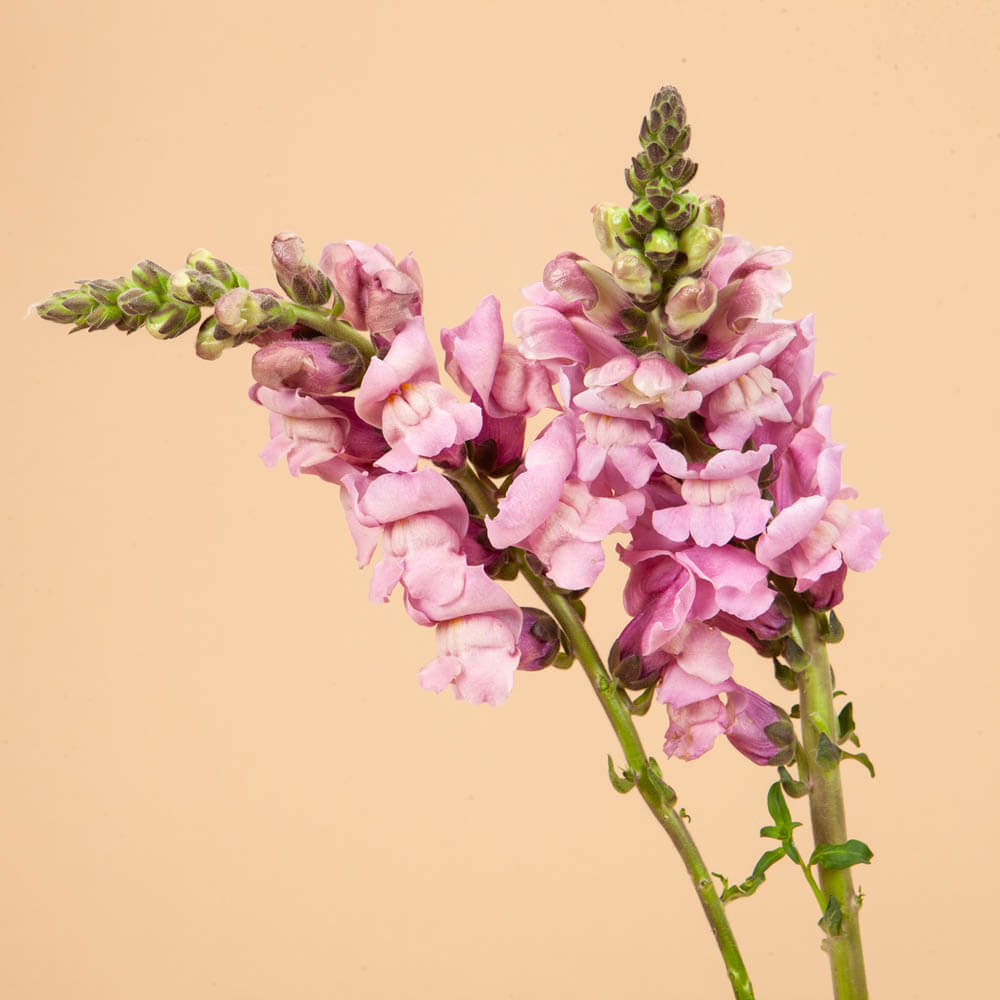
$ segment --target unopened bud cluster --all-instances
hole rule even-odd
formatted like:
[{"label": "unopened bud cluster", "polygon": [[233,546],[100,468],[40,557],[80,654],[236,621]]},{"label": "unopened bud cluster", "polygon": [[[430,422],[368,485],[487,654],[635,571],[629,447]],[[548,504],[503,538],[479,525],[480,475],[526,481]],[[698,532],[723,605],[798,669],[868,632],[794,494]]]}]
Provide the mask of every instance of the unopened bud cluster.
[{"label": "unopened bud cluster", "polygon": [[638,134],[642,147],[626,171],[626,182],[634,197],[628,208],[608,203],[598,204],[593,211],[595,232],[604,252],[612,259],[612,273],[619,284],[644,311],[651,312],[668,299],[679,278],[697,275],[719,249],[722,239],[723,205],[718,197],[701,198],[684,190],[697,171],[697,165],[686,155],[691,134],[683,101],[676,89],[667,85],[656,93]]}]

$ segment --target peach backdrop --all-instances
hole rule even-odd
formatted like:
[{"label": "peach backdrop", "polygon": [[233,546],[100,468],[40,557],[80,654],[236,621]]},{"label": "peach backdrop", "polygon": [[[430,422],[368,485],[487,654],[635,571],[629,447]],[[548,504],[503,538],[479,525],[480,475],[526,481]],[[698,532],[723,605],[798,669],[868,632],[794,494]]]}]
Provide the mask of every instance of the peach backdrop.
[{"label": "peach backdrop", "polygon": [[[27,304],[79,278],[117,275],[147,255],[172,268],[203,245],[268,284],[270,235],[293,228],[317,254],[324,241],[352,237],[415,251],[424,271],[429,326],[455,326],[492,290],[509,316],[551,255],[568,248],[596,256],[589,205],[626,196],[621,176],[650,94],[664,81],[681,87],[694,125],[695,190],[725,196],[728,231],[795,250],[786,317],[814,311],[837,439],[847,443],[846,474],[866,505],[882,505],[892,532],[876,572],[850,580],[835,664],[879,777],[847,770],[850,832],[873,845],[877,863],[859,872],[872,994],[881,998],[977,995],[994,978],[997,660],[989,624],[997,548],[997,332],[998,18],[994,3],[606,3],[244,4],[94,2],[38,8],[18,0],[4,11],[4,340],[6,460],[0,745],[0,995],[17,1000],[436,998],[727,997],[729,988],[681,865],[637,799],[613,794],[604,769],[613,740],[580,672],[522,675],[503,709],[477,708],[419,690],[414,674],[432,654],[432,634],[409,623],[399,605],[369,606],[334,489],[260,465],[267,420],[247,399],[249,351],[209,364],[194,358],[191,335],[167,344],[114,331],[75,335],[23,315]],[[829,995],[812,900],[788,864],[731,914],[761,999]],[[698,763],[665,765],[711,867],[741,878],[754,863],[770,775],[722,745]],[[592,598],[592,628],[605,649],[622,624],[614,572]],[[740,672],[776,696],[767,662],[748,658]],[[643,729],[655,748],[666,722],[654,711]]]}]

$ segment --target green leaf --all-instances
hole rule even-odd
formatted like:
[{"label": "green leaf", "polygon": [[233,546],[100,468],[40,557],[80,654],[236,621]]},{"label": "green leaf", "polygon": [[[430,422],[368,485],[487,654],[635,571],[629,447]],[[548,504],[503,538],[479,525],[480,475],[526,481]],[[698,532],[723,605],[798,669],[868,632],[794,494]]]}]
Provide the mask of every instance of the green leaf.
[{"label": "green leaf", "polygon": [[637,716],[643,716],[647,714],[653,702],[656,686],[650,686],[636,698],[630,702],[630,714]]},{"label": "green leaf", "polygon": [[787,690],[793,691],[797,689],[797,681],[795,673],[787,666],[775,657],[773,660],[775,677],[779,684]]},{"label": "green leaf", "polygon": [[767,806],[769,814],[775,822],[776,826],[782,833],[783,837],[789,835],[793,829],[791,815],[784,797],[780,781],[770,785],[767,796]]},{"label": "green leaf", "polygon": [[788,770],[783,766],[778,766],[778,772],[781,785],[784,791],[789,797],[796,798],[800,798],[806,795],[808,791],[808,786],[803,782],[792,778]]},{"label": "green leaf", "polygon": [[[802,862],[801,855],[789,835],[783,842],[784,849],[790,859],[796,864],[801,864]],[[800,826],[802,824],[795,824],[796,826]]]},{"label": "green leaf", "polygon": [[819,926],[825,930],[830,936],[837,936],[841,933],[842,925],[842,913],[841,908],[836,898],[831,895],[828,899],[827,905],[823,915],[818,922]]},{"label": "green leaf", "polygon": [[853,716],[853,702],[847,702],[841,710],[838,716],[838,743],[843,744],[847,739],[851,738],[855,731],[855,722]]},{"label": "green leaf", "polygon": [[822,844],[817,846],[811,856],[809,862],[810,866],[817,864],[828,870],[841,870],[857,864],[869,864],[874,854],[867,845],[857,839],[852,839],[840,844]]},{"label": "green leaf", "polygon": [[608,756],[608,771],[610,780],[615,790],[623,794],[631,790],[636,785],[636,777],[632,771],[628,770],[619,773],[617,768],[610,754]]},{"label": "green leaf", "polygon": [[776,826],[765,826],[760,829],[759,835],[762,837],[774,839],[783,841],[786,838],[784,832]]},{"label": "green leaf", "polygon": [[856,760],[864,766],[869,772],[873,779],[875,776],[875,769],[873,764],[867,754],[863,753],[852,753],[841,750],[841,756],[848,759]]},{"label": "green leaf", "polygon": [[800,672],[810,665],[811,657],[791,636],[786,636],[783,643],[782,652],[785,659],[792,670],[796,672]]},{"label": "green leaf", "polygon": [[747,897],[753,894],[765,880],[766,871],[785,855],[785,847],[780,847],[765,852],[757,862],[750,876],[737,885],[731,887],[725,878],[717,873],[711,873],[723,881],[723,890],[719,897],[723,903],[735,898]]},{"label": "green leaf", "polygon": [[829,622],[828,633],[826,637],[826,643],[833,644],[840,642],[844,636],[844,629],[842,624],[837,616],[835,611],[832,608],[828,614]]},{"label": "green leaf", "polygon": [[826,734],[821,732],[819,736],[816,757],[817,762],[823,770],[829,770],[836,766],[840,759],[842,752],[832,741]]}]

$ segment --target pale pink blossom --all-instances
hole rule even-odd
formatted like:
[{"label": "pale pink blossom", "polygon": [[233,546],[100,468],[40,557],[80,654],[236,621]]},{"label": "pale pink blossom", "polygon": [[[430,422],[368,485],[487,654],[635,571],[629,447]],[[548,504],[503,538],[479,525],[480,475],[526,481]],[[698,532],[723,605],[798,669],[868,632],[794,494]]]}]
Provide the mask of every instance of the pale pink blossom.
[{"label": "pale pink blossom", "polygon": [[367,330],[385,344],[414,317],[420,315],[423,284],[419,268],[415,260],[409,255],[397,265],[390,249],[378,243],[373,247],[358,241],[350,240],[326,245],[321,253],[320,268],[330,279],[344,303],[343,319],[361,330]]},{"label": "pale pink blossom", "polygon": [[587,390],[574,396],[574,403],[578,408],[599,413],[618,414],[625,410],[633,411],[635,418],[657,416],[679,419],[687,416],[702,403],[702,393],[689,388],[688,377],[676,366],[658,354],[648,354],[639,359],[632,354],[615,357],[600,367],[588,370],[583,377]]},{"label": "pale pink blossom", "polygon": [[256,383],[250,390],[250,398],[269,410],[271,441],[260,455],[266,466],[273,466],[282,458],[287,458],[289,470],[294,475],[340,456],[346,446],[350,425],[348,418],[338,408],[323,403],[297,389],[272,389]]},{"label": "pale pink blossom", "polygon": [[415,467],[420,457],[432,458],[445,449],[475,437],[481,428],[482,412],[474,403],[461,403],[440,384],[436,362],[420,317],[409,320],[397,335],[384,359],[372,358],[357,395],[357,413],[367,422],[380,428],[392,449],[376,463],[390,471],[408,471]]},{"label": "pale pink blossom", "polygon": [[671,476],[682,481],[680,491],[683,504],[655,511],[652,516],[653,527],[671,541],[683,541],[690,537],[700,546],[722,545],[734,538],[747,539],[760,533],[770,517],[771,509],[770,501],[762,498],[757,482],[759,472],[769,460],[775,447],[767,445],[755,452],[722,451],[704,463],[696,463],[689,467],[683,454],[655,441],[650,446],[659,459],[661,467]]}]

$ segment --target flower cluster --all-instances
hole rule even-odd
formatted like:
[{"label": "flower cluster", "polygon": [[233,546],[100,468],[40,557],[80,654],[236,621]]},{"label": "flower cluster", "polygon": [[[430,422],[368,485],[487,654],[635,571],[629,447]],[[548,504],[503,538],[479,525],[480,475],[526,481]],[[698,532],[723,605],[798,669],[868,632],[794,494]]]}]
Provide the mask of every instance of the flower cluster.
[{"label": "flower cluster", "polygon": [[[552,659],[558,634],[543,613],[518,607],[499,581],[510,576],[512,549],[530,552],[555,587],[572,594],[590,588],[604,567],[606,539],[615,532],[628,536],[617,552],[631,571],[623,600],[630,619],[612,648],[611,670],[625,688],[655,688],[670,717],[664,751],[689,760],[703,754],[723,734],[748,758],[762,764],[787,760],[789,731],[781,710],[734,679],[729,640],[739,638],[771,656],[790,629],[790,598],[824,611],[840,601],[846,571],[871,568],[885,532],[879,510],[852,510],[840,474],[841,447],[831,440],[829,408],[818,403],[824,376],[813,373],[813,322],[774,319],[789,282],[784,249],[756,249],[737,237],[718,239],[697,272],[674,281],[647,315],[618,275],[568,252],[553,259],[512,321],[516,344],[505,339],[498,300],[485,297],[464,324],[441,332],[446,371],[464,398],[445,387],[422,318],[420,270],[409,256],[397,264],[388,248],[349,242],[328,245],[319,260],[353,329],[369,331],[376,353],[365,367],[356,351],[295,328],[270,334],[254,359],[253,399],[271,411],[271,439],[263,458],[338,484],[361,566],[381,547],[371,583],[371,597],[382,602],[400,584],[406,609],[415,622],[436,628],[438,656],[420,672],[420,684],[435,691],[450,685],[463,700],[496,704],[508,697],[516,668],[535,669]],[[526,448],[526,420],[546,410],[554,416]],[[484,511],[467,487],[470,477],[492,504]],[[712,200],[713,222],[722,208]]]}]

